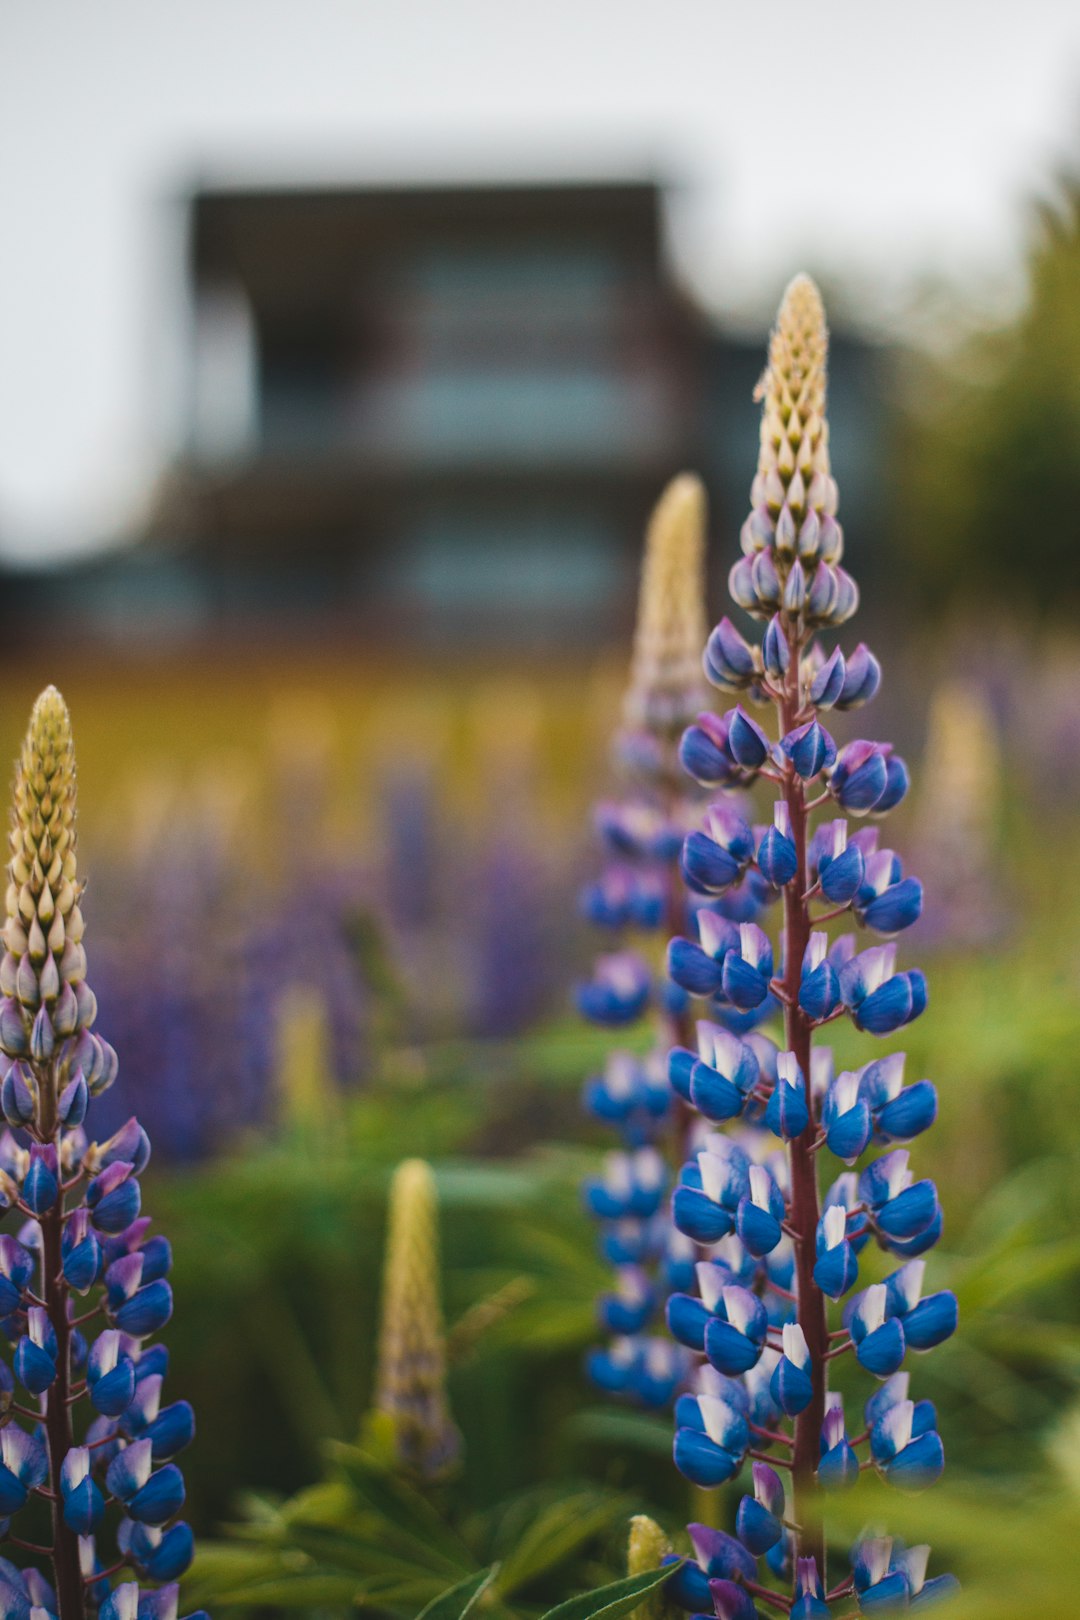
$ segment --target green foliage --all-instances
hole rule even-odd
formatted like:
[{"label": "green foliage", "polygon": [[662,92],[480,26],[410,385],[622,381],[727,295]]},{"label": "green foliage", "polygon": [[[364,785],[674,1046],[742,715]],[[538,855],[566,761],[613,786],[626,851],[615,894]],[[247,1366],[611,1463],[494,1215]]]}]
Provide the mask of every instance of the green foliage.
[{"label": "green foliage", "polygon": [[490,1584],[498,1566],[467,1577],[431,1601],[420,1614],[417,1620],[464,1620]]},{"label": "green foliage", "polygon": [[1044,1480],[1038,1485],[1010,1483],[944,1483],[935,1490],[932,1511],[924,1499],[905,1497],[880,1485],[857,1493],[858,1500],[838,1497],[830,1507],[834,1531],[854,1538],[868,1520],[889,1524],[889,1530],[910,1543],[933,1540],[932,1573],[951,1568],[962,1582],[962,1595],[941,1612],[951,1620],[1018,1620],[1029,1616],[1044,1620],[1075,1620],[1080,1577],[1080,1496]]},{"label": "green foliage", "polygon": [[[408,1620],[419,1611],[438,1617],[464,1615],[475,1604],[497,1614],[530,1614],[572,1580],[590,1579],[590,1556],[627,1525],[634,1504],[625,1495],[599,1487],[566,1485],[525,1492],[482,1512],[463,1512],[454,1486],[418,1490],[358,1446],[335,1445],[329,1449],[330,1477],[278,1505],[258,1496],[247,1501],[245,1519],[232,1529],[230,1541],[202,1546],[189,1585],[191,1602],[212,1602],[218,1608],[250,1612],[268,1606],[284,1610],[348,1609],[398,1615]],[[651,1585],[639,1576],[632,1588],[624,1582],[601,1594],[596,1613],[616,1603],[609,1620],[629,1612]]]},{"label": "green foliage", "polygon": [[644,1572],[610,1583],[591,1592],[567,1600],[546,1614],[542,1620],[621,1620],[638,1608],[642,1600],[659,1587],[671,1575],[671,1566],[662,1569]]},{"label": "green foliage", "polygon": [[1080,557],[1075,542],[1075,515],[1080,499],[1080,181],[1070,176],[1060,185],[1055,202],[1038,208],[1027,256],[1028,294],[1024,310],[1009,327],[972,339],[936,375],[925,367],[912,394],[914,410],[901,438],[895,473],[896,550],[932,601],[1006,596],[1013,610],[1020,601],[1061,612],[1074,605],[1080,586]]}]

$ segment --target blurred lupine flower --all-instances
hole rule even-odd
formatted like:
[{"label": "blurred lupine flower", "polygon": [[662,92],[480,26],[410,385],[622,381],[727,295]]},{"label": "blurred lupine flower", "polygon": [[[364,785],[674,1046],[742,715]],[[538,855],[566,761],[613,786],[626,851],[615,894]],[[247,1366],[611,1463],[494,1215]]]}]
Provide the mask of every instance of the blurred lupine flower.
[{"label": "blurred lupine flower", "polygon": [[391,1182],[376,1385],[372,1412],[388,1421],[394,1455],[399,1468],[421,1480],[430,1481],[444,1476],[454,1466],[460,1451],[460,1437],[451,1419],[446,1393],[446,1354],[440,1298],[437,1196],[434,1175],[426,1162],[416,1159],[400,1163]]},{"label": "blurred lupine flower", "polygon": [[[765,624],[759,648],[725,619],[708,639],[703,668],[713,685],[776,712],[769,729],[739,704],[724,715],[701,714],[682,739],[680,760],[702,786],[741,797],[715,800],[684,844],[680,870],[691,891],[707,897],[669,948],[669,974],[686,993],[707,1003],[696,1041],[681,1039],[668,1058],[672,1090],[714,1127],[686,1134],[691,1151],[671,1200],[675,1226],[703,1255],[693,1269],[684,1264],[666,1310],[672,1336],[699,1365],[675,1409],[674,1460],[689,1480],[706,1489],[736,1477],[752,1457],[752,1486],[736,1512],[736,1537],[691,1526],[696,1559],[674,1574],[668,1593],[683,1606],[728,1620],[753,1620],[762,1602],[804,1620],[846,1615],[925,1606],[954,1588],[949,1576],[927,1580],[925,1548],[908,1554],[872,1537],[854,1549],[850,1572],[829,1584],[824,1491],[852,1486],[871,1463],[894,1486],[919,1489],[935,1480],[945,1460],[932,1406],[908,1399],[904,1357],[942,1342],[956,1327],[956,1297],[945,1291],[923,1295],[925,1253],[937,1240],[943,1223],[936,1189],[912,1171],[905,1147],[935,1119],[936,1093],[928,1080],[904,1086],[902,1053],[835,1074],[830,1050],[812,1043],[819,1028],[843,1015],[867,1033],[886,1037],[921,1014],[928,998],[923,974],[898,964],[897,937],[920,917],[923,888],[866,822],[890,811],[908,793],[908,769],[887,742],[834,739],[820,717],[867,703],[880,686],[880,666],[864,645],[851,654],[817,645],[817,634],[844,624],[857,607],[857,589],[844,569],[825,413],[827,331],[820,296],[807,277],[798,277],[784,296],[762,385],[761,453],[730,591],[737,605]],[[856,1365],[881,1383],[866,1405],[866,1433],[850,1439],[840,1398],[827,1387],[832,1358],[853,1350]],[[898,1269],[856,1294],[861,1252],[871,1240],[898,1258]],[[770,783],[775,799],[765,827],[753,827],[744,794],[754,784]],[[826,924],[844,914],[887,942],[859,950],[854,932],[831,937]],[[822,1150],[849,1166],[821,1196],[817,1165]],[[781,901],[783,921],[775,947],[764,918],[770,902]],[[758,902],[746,915],[725,904],[735,888]],[[753,1029],[781,1014],[782,1040]]]},{"label": "blurred lupine flower", "polygon": [[286,990],[276,1007],[278,1056],[277,1073],[277,1099],[280,1118],[289,1130],[325,1137],[340,1120],[340,1100],[333,1077],[328,1016],[325,1000],[319,991],[308,985],[296,984]]},{"label": "blurred lupine flower", "polygon": [[[90,1141],[83,1125],[90,1104],[116,1079],[117,1054],[92,1028],[98,1008],[87,981],[76,845],[75,759],[68,712],[58,692],[49,687],[34,706],[16,774],[0,991],[0,1103],[9,1128],[0,1140],[4,1204],[25,1218],[17,1234],[0,1237],[0,1299],[15,1379],[39,1404],[40,1418],[32,1433],[19,1426],[31,1410],[15,1398],[11,1374],[3,1368],[8,1410],[0,1441],[0,1532],[10,1534],[10,1520],[35,1493],[54,1497],[51,1558],[56,1590],[34,1569],[19,1571],[4,1559],[5,1612],[82,1620],[91,1604],[104,1615],[176,1617],[176,1586],[144,1591],[130,1581],[110,1590],[111,1576],[126,1565],[146,1583],[174,1582],[194,1554],[190,1528],[177,1518],[186,1490],[174,1457],[194,1436],[194,1417],[187,1402],[159,1406],[168,1353],[145,1343],[171,1316],[170,1247],[140,1214],[139,1175],[150,1157],[150,1141],[134,1118],[104,1141]],[[104,1573],[95,1539],[120,1509],[114,1533],[120,1558]],[[101,1319],[92,1343],[83,1325]],[[82,1401],[97,1414],[80,1423]],[[88,1309],[75,1302],[100,1290]]]},{"label": "blurred lupine flower", "polygon": [[921,938],[936,944],[979,944],[1000,936],[1006,918],[1002,898],[1002,852],[997,848],[1002,794],[1001,751],[996,720],[985,691],[973,682],[955,677],[938,686],[931,703],[920,793],[915,812],[914,842],[920,865],[930,880],[934,897],[933,913],[922,921]]},{"label": "blurred lupine flower", "polygon": [[[588,1357],[588,1372],[602,1389],[651,1406],[669,1402],[684,1371],[684,1357],[663,1354],[648,1330],[656,1316],[666,1281],[692,1262],[671,1245],[671,1224],[661,1208],[671,1177],[661,1148],[676,1116],[666,1078],[665,1047],[689,1032],[686,993],[674,975],[668,979],[641,937],[688,923],[687,907],[676,866],[693,820],[688,800],[692,791],[678,763],[679,733],[702,705],[706,689],[700,665],[704,641],[704,492],[697,479],[683,475],[668,485],[651,519],[646,540],[633,658],[614,755],[626,785],[625,796],[599,805],[595,820],[608,864],[581,896],[581,910],[590,922],[616,938],[575,993],[579,1012],[609,1029],[635,1025],[647,1017],[657,1047],[650,1055],[613,1050],[600,1074],[587,1081],[582,1099],[588,1112],[619,1134],[625,1151],[608,1157],[604,1174],[583,1187],[586,1205],[600,1223],[600,1251],[617,1269],[616,1289],[599,1300],[599,1323],[615,1339]],[[735,827],[736,853],[718,852],[727,884],[753,854],[752,832]],[[694,947],[706,973],[712,969],[700,947]]]},{"label": "blurred lupine flower", "polygon": [[[290,852],[288,892],[254,902],[246,851],[225,843],[223,829],[181,802],[149,846],[96,876],[95,895],[99,907],[95,980],[103,1016],[123,1034],[125,1062],[119,1084],[101,1100],[101,1118],[113,1129],[135,1108],[151,1130],[160,1156],[185,1161],[222,1150],[237,1133],[278,1122],[279,1025],[266,1011],[298,984],[309,984],[323,996],[329,1022],[333,1079],[340,1088],[356,1081],[365,1044],[370,1002],[366,975],[358,963],[349,927],[360,903],[356,874],[338,860],[331,870],[313,864],[311,831]],[[171,918],[167,938],[153,923],[162,914]]]},{"label": "blurred lupine flower", "polygon": [[704,560],[706,511],[704,489],[696,478],[685,474],[672,479],[652,515],[646,539],[629,684],[624,701],[623,722],[627,733],[645,732],[656,738],[678,733],[690,720],[705,693],[700,660],[706,637]]}]

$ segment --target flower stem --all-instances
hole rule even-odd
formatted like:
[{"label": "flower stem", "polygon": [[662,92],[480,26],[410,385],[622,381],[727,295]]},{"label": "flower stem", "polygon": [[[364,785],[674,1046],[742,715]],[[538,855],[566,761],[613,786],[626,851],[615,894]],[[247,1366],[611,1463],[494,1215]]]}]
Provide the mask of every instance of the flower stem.
[{"label": "flower stem", "polygon": [[[60,1485],[60,1469],[73,1441],[70,1395],[71,1325],[68,1315],[66,1285],[57,1280],[62,1276],[63,1196],[59,1193],[52,1207],[39,1217],[42,1239],[41,1286],[48,1314],[57,1342],[57,1374],[44,1399],[44,1422],[52,1495],[53,1563],[59,1620],[84,1620],[86,1609],[77,1538],[64,1522]],[[42,1101],[41,1132],[60,1149],[60,1130],[55,1111],[55,1081],[51,1072],[43,1075],[40,1090]]]},{"label": "flower stem", "polygon": [[[816,1474],[825,1409],[828,1327],[824,1296],[814,1281],[815,1237],[820,1214],[815,1154],[811,1151],[812,1131],[810,1127],[790,1143],[791,1183],[790,1224],[800,1239],[795,1244],[798,1315],[811,1359],[813,1393],[809,1404],[796,1420],[793,1459],[793,1517],[803,1528],[798,1537],[798,1557],[815,1557],[821,1577],[825,1578],[825,1545]],[[802,1072],[808,1108],[813,1119],[811,1083],[812,1027],[797,1002],[802,966],[812,927],[806,892],[809,886],[807,864],[808,810],[803,780],[792,770],[783,787],[797,859],[796,876],[784,889],[784,959],[788,1000],[785,1010],[786,1045],[794,1054]],[[787,622],[790,664],[779,712],[781,737],[794,728],[802,705],[800,686],[801,642],[795,622]]]}]

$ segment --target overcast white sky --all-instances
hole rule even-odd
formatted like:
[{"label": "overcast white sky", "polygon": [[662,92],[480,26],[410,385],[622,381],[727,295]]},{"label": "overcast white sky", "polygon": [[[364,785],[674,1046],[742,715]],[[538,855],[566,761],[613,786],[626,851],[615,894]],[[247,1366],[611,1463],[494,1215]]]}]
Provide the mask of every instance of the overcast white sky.
[{"label": "overcast white sky", "polygon": [[798,265],[837,269],[894,303],[923,276],[977,277],[981,287],[1014,274],[1025,200],[1063,156],[1080,151],[1080,3],[1065,0],[0,0],[0,548],[41,553],[93,543],[127,522],[174,437],[178,244],[169,203],[197,178],[282,180],[657,172],[679,183],[675,241],[682,270],[716,308],[736,314],[768,307]]}]

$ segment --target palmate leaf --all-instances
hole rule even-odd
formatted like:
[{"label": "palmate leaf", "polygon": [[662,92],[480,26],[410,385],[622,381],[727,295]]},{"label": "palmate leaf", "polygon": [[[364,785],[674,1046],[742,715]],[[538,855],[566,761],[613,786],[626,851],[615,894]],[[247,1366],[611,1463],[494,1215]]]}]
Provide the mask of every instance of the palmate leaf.
[{"label": "palmate leaf", "polygon": [[495,1576],[498,1569],[496,1565],[470,1576],[435,1597],[421,1612],[416,1620],[464,1620]]},{"label": "palmate leaf", "polygon": [[643,1598],[669,1579],[678,1565],[668,1564],[651,1571],[624,1578],[565,1601],[545,1614],[541,1620],[621,1620],[636,1609]]},{"label": "palmate leaf", "polygon": [[625,1518],[633,1509],[627,1498],[603,1495],[594,1491],[581,1491],[552,1502],[531,1522],[504,1558],[497,1584],[498,1595],[505,1597],[517,1591],[573,1555],[587,1542]]}]

